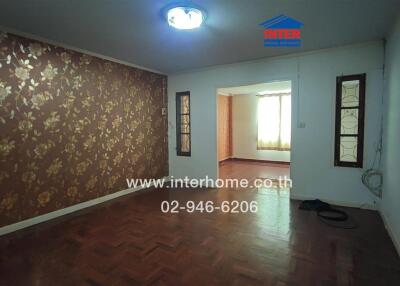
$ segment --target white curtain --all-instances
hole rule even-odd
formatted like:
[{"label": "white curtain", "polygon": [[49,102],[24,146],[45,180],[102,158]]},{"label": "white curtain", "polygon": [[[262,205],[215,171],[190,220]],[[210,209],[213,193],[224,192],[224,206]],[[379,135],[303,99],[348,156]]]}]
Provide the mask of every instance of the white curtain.
[{"label": "white curtain", "polygon": [[291,134],[291,95],[286,93],[284,94],[275,94],[259,96],[258,101],[258,133],[257,148],[259,149],[274,150],[290,150]]}]

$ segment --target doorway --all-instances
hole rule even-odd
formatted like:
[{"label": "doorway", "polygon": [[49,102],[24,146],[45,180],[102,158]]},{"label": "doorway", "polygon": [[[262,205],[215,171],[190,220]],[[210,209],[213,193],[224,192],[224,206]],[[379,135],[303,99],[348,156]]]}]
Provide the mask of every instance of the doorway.
[{"label": "doorway", "polygon": [[217,141],[218,163],[218,173],[220,179],[245,179],[252,183],[256,179],[270,179],[274,181],[290,177],[290,164],[292,108],[292,87],[291,80],[279,81],[243,86],[221,88],[217,89]]}]

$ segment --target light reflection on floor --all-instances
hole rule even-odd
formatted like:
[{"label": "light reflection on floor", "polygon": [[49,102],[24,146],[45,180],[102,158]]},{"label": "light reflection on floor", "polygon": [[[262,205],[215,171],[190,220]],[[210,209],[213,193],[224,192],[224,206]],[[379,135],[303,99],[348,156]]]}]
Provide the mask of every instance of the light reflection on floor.
[{"label": "light reflection on floor", "polygon": [[[219,172],[221,179],[233,178],[238,179],[246,179],[253,183],[255,179],[270,179],[274,180],[273,187],[269,188],[229,189],[229,192],[247,192],[250,197],[258,202],[258,211],[256,214],[256,218],[253,222],[258,226],[254,229],[262,236],[276,236],[282,240],[289,241],[290,237],[290,188],[280,188],[276,179],[280,177],[290,177],[290,169],[288,165],[272,164],[259,163],[255,162],[231,161],[227,161],[220,165]],[[234,199],[235,196],[224,195],[220,192],[221,196],[227,199]],[[242,197],[248,197],[246,195]]]}]

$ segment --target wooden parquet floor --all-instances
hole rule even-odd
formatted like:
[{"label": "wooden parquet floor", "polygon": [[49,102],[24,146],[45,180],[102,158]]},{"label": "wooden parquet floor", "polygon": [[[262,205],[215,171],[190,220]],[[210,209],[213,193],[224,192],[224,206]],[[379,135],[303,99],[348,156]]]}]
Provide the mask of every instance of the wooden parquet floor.
[{"label": "wooden parquet floor", "polygon": [[[298,202],[289,200],[288,190],[207,190],[199,191],[146,190],[137,193],[0,238],[0,285],[52,285],[104,285],[108,286],[133,285],[263,285],[319,285],[323,286],[336,285],[400,285],[400,260],[377,212],[355,209],[346,209],[360,226],[354,230],[335,229],[321,223],[314,213],[298,210]],[[218,203],[224,200],[257,200],[258,212],[254,214],[198,213],[163,214],[160,210],[162,200],[177,200],[181,202],[188,200],[211,200]]]}]

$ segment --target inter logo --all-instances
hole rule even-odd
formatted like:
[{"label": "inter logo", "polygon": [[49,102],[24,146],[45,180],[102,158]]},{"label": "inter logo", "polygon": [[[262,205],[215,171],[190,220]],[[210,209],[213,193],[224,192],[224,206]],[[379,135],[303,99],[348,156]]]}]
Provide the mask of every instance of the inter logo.
[{"label": "inter logo", "polygon": [[301,32],[300,28],[304,25],[300,22],[284,15],[280,15],[259,24],[265,28],[264,33],[264,46],[269,47],[297,47],[301,46]]}]

